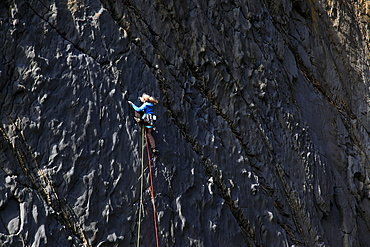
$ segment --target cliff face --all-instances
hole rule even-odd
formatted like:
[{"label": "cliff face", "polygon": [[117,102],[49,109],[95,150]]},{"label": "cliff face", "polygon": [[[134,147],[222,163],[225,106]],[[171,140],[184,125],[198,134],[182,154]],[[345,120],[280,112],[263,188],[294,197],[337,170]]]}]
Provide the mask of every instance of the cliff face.
[{"label": "cliff face", "polygon": [[[153,172],[159,241],[161,246],[363,246],[370,242],[370,173],[369,50],[369,1],[270,0],[228,1],[159,1],[63,0],[59,1],[35,0],[6,0],[0,2],[0,101],[1,107],[0,170],[0,244],[4,246],[137,246],[139,199],[143,194],[140,240],[141,246],[155,246],[155,236],[150,195],[147,189],[140,190],[142,155],[141,129],[133,121],[133,111],[127,103],[145,91],[161,101],[155,108],[158,118],[155,136],[162,157],[154,162]],[[149,185],[147,168],[144,174],[146,189]]]}]

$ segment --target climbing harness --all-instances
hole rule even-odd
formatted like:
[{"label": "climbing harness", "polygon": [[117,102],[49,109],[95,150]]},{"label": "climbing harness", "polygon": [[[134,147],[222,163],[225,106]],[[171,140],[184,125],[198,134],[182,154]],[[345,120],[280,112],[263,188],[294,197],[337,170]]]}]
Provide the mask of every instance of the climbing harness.
[{"label": "climbing harness", "polygon": [[142,118],[143,118],[143,119],[145,123],[151,125],[149,126],[153,126],[156,120],[156,115],[152,114],[149,114],[145,113]]},{"label": "climbing harness", "polygon": [[154,188],[152,170],[152,162],[149,148],[148,143],[148,138],[146,134],[146,127],[142,126],[142,139],[141,137],[142,143],[141,169],[140,184],[140,189],[139,210],[138,224],[137,243],[137,247],[141,246],[140,245],[140,241],[141,221],[141,216],[143,208],[143,195],[144,173],[144,143],[144,137],[145,135],[145,140],[146,144],[145,144],[147,152],[148,160],[149,176],[149,180],[150,184],[149,189],[151,196],[152,205],[153,209],[153,217],[155,233],[156,243],[156,247],[159,247],[158,226],[157,228],[157,214],[155,204]]}]

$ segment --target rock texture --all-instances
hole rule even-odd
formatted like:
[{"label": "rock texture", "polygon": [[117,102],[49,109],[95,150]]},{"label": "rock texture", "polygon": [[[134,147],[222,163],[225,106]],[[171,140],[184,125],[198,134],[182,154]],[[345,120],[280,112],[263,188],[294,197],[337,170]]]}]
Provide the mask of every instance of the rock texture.
[{"label": "rock texture", "polygon": [[[370,169],[369,30],[368,26],[370,1],[274,0],[149,1],[145,0],[59,0],[2,0],[0,4],[0,121],[0,244],[4,246],[137,246],[139,198],[143,195],[143,216],[141,220],[140,246],[155,246],[155,237],[150,196],[147,189],[140,191],[142,152],[141,130],[132,119],[133,111],[127,103],[145,91],[161,101],[156,107],[158,119],[155,135],[162,157],[154,163],[154,184],[160,246],[366,246],[370,241]],[[147,168],[145,174],[145,189],[149,186]]]}]

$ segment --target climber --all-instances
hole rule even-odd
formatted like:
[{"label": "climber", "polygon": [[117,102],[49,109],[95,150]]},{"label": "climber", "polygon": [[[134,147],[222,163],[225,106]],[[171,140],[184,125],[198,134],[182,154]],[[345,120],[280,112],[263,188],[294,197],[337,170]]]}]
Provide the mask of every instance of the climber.
[{"label": "climber", "polygon": [[156,149],[156,145],[155,140],[153,136],[153,127],[156,120],[156,117],[154,113],[153,108],[154,104],[157,104],[158,102],[155,98],[144,93],[141,97],[138,97],[139,99],[143,104],[139,107],[130,101],[127,102],[132,106],[135,111],[135,115],[134,119],[139,123],[144,123],[146,131],[146,135],[147,135],[152,152],[155,155],[159,155],[159,151]]}]

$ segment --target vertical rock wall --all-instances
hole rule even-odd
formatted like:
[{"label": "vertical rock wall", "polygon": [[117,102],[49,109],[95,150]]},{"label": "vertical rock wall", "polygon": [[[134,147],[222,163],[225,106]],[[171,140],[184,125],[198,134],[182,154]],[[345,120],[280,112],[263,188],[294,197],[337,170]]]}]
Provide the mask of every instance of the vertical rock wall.
[{"label": "vertical rock wall", "polygon": [[140,242],[142,246],[155,246],[155,238],[147,168],[144,175],[146,189],[140,191],[142,156],[141,128],[134,123],[127,99],[138,103],[137,96],[146,91],[161,101],[155,108],[158,118],[155,136],[162,157],[154,163],[154,184],[160,246],[365,246],[369,241],[370,223],[369,136],[370,126],[368,1],[316,1],[312,0],[244,1],[145,1],[76,0],[40,1],[3,0],[0,4],[0,114],[1,118],[0,159],[0,242],[2,246],[137,246],[139,198],[142,193],[144,207],[141,221]]}]

